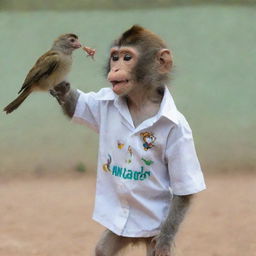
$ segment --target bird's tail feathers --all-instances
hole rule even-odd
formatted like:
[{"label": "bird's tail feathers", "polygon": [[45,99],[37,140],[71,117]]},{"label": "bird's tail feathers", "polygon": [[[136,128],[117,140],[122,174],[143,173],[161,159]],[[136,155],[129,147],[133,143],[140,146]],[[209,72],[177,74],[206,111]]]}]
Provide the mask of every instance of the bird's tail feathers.
[{"label": "bird's tail feathers", "polygon": [[4,110],[6,113],[7,114],[11,113],[13,111],[18,108],[23,101],[27,98],[31,91],[28,89],[26,89],[21,92],[21,93],[17,98],[4,108]]},{"label": "bird's tail feathers", "polygon": [[25,81],[18,93],[19,94],[23,91],[27,89],[28,89],[28,83],[25,83]]}]

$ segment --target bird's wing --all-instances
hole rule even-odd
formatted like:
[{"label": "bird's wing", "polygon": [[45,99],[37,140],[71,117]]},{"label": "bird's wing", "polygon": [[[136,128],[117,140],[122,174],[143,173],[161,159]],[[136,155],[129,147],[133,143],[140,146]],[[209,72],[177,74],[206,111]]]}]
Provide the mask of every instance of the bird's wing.
[{"label": "bird's wing", "polygon": [[51,75],[58,67],[60,62],[60,56],[58,52],[54,51],[49,51],[40,57],[32,68],[27,75],[21,89],[20,89],[19,93],[23,91],[24,89],[28,88],[33,84],[40,81],[41,79],[45,79]]}]

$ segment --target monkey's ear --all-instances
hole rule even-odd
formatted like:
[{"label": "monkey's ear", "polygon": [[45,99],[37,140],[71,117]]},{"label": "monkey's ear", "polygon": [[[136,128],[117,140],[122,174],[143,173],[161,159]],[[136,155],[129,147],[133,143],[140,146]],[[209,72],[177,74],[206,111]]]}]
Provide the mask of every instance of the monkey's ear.
[{"label": "monkey's ear", "polygon": [[157,55],[157,59],[160,65],[159,66],[159,72],[162,73],[166,73],[170,72],[171,69],[173,64],[173,59],[171,51],[167,49],[161,49],[158,53]]}]

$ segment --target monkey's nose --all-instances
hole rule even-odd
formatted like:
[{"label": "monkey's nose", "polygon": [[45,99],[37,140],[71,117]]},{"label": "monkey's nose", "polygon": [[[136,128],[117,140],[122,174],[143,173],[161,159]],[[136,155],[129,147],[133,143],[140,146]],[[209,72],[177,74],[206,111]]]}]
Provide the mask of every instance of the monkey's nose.
[{"label": "monkey's nose", "polygon": [[112,68],[113,73],[114,72],[117,72],[121,69],[118,67],[114,67],[116,68]]}]

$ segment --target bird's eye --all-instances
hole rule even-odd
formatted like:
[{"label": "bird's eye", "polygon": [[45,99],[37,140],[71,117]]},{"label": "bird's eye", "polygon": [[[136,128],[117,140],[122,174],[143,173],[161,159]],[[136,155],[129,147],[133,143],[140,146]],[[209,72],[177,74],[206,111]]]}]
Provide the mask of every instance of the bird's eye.
[{"label": "bird's eye", "polygon": [[116,54],[114,55],[112,55],[111,59],[112,57],[112,61],[118,61],[119,60],[119,56]]},{"label": "bird's eye", "polygon": [[74,43],[75,41],[75,39],[73,38],[69,40],[71,41],[70,42]]},{"label": "bird's eye", "polygon": [[124,61],[130,61],[132,58],[133,57],[129,54],[125,54],[124,59]]}]

